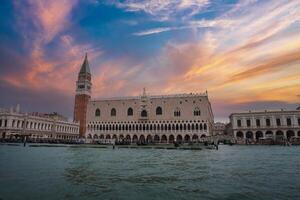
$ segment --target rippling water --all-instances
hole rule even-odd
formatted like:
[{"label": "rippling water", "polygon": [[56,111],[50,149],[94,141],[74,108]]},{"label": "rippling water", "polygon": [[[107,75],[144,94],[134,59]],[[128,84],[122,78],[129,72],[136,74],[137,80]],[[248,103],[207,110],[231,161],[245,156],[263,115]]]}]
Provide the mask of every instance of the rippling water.
[{"label": "rippling water", "polygon": [[0,200],[17,199],[28,199],[32,200],[49,199],[159,199],[261,199],[300,199],[300,147],[264,146],[220,146],[219,151],[213,150],[192,151],[187,150],[137,149],[114,149],[57,147],[29,147],[0,145]]}]

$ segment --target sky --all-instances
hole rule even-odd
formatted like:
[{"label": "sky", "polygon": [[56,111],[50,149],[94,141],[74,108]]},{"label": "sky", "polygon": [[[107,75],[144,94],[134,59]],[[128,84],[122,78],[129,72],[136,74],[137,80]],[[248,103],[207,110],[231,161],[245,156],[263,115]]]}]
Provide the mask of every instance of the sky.
[{"label": "sky", "polygon": [[92,98],[139,95],[145,86],[148,94],[201,93],[207,90],[216,121],[226,121],[230,113],[248,110],[275,109],[294,109],[300,104],[300,1],[294,0],[147,0],[1,0],[0,10],[0,107],[9,107],[20,103],[22,110],[29,112],[58,112],[72,119],[73,111],[76,79],[85,54],[87,51],[92,75]]}]

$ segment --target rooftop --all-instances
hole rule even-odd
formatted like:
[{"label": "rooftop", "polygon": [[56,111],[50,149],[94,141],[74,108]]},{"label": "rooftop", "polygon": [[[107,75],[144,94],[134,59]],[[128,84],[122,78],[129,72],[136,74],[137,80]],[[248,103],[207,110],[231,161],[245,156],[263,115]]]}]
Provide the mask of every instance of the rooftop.
[{"label": "rooftop", "polygon": [[[152,95],[146,96],[147,98],[152,99],[161,99],[166,98],[183,97],[181,98],[190,97],[206,97],[208,96],[207,92],[203,93],[185,93],[179,94],[161,95]],[[117,100],[140,100],[143,95],[139,96],[134,96],[116,97],[111,97],[105,98],[93,99],[92,102],[102,101]]]}]

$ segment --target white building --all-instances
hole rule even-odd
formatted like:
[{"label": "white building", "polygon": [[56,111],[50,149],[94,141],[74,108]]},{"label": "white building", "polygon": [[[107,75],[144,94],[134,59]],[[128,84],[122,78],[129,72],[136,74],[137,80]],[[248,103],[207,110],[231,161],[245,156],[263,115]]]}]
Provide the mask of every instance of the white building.
[{"label": "white building", "polygon": [[207,93],[197,94],[157,95],[159,96],[147,96],[145,90],[141,96],[131,97],[107,98],[89,101],[87,108],[87,125],[86,138],[95,140],[100,139],[108,139],[125,140],[134,143],[138,142],[171,143],[175,141],[182,142],[187,142],[212,135],[213,119],[213,114]]},{"label": "white building", "polygon": [[230,115],[230,121],[232,125],[232,129],[234,137],[240,142],[248,141],[255,142],[259,140],[259,138],[271,138],[275,140],[278,139],[290,139],[294,137],[300,137],[300,110],[284,110],[283,109],[279,110],[252,111],[245,112],[234,113]]},{"label": "white building", "polygon": [[69,122],[65,118],[61,116],[56,113],[49,114],[33,113],[21,113],[18,105],[16,109],[0,109],[0,138],[17,138],[26,136],[30,139],[55,139],[68,140],[77,139],[79,135],[79,123]]}]

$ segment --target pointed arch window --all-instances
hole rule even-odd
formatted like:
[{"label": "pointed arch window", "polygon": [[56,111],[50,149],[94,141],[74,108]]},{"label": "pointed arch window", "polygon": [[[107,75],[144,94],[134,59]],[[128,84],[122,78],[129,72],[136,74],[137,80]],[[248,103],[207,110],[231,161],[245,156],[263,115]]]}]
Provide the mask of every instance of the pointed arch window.
[{"label": "pointed arch window", "polygon": [[194,116],[200,116],[201,114],[201,112],[199,108],[197,106],[194,110]]},{"label": "pointed arch window", "polygon": [[117,109],[113,108],[111,110],[111,116],[116,116],[116,110]]},{"label": "pointed arch window", "polygon": [[177,107],[174,111],[174,116],[176,117],[180,117],[181,113],[179,108]]},{"label": "pointed arch window", "polygon": [[159,105],[156,109],[156,115],[162,115],[162,109]]},{"label": "pointed arch window", "polygon": [[98,107],[95,111],[95,116],[98,117],[101,115],[101,112],[99,108]]},{"label": "pointed arch window", "polygon": [[141,115],[141,117],[147,117],[147,111],[146,110],[142,110]]},{"label": "pointed arch window", "polygon": [[133,116],[133,110],[130,106],[130,108],[128,108],[127,113],[128,116]]}]

